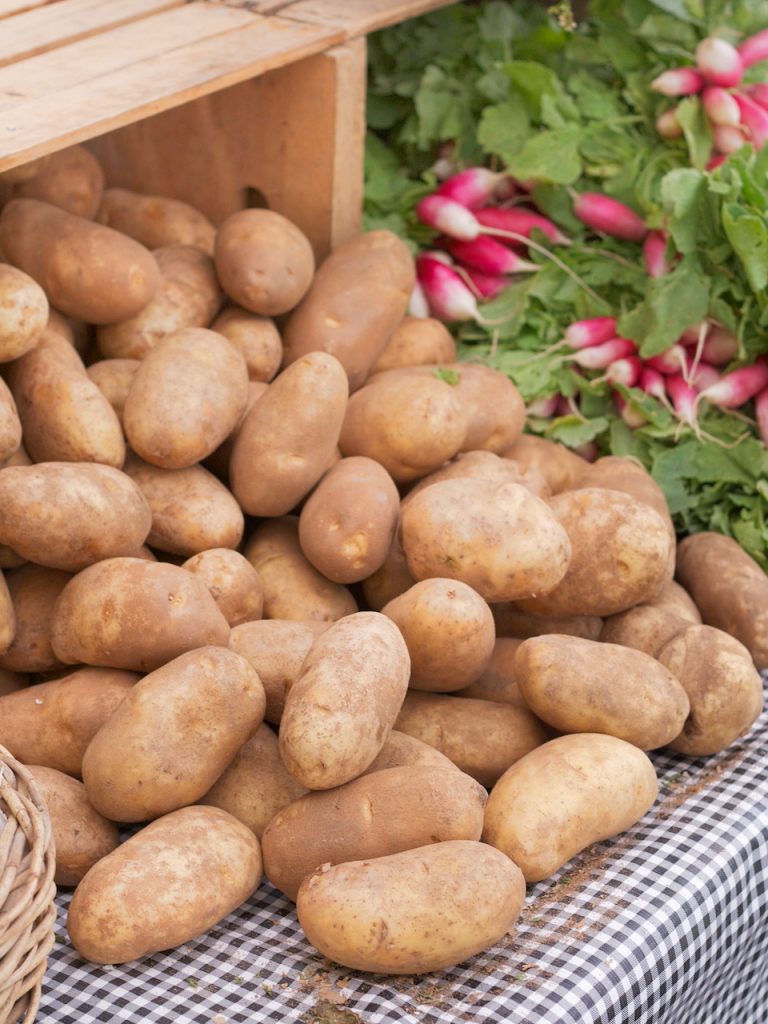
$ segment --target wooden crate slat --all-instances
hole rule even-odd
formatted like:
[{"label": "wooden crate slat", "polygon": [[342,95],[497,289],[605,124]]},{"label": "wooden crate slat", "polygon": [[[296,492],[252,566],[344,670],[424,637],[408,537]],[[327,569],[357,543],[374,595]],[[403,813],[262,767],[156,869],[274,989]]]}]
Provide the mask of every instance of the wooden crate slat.
[{"label": "wooden crate slat", "polygon": [[0,19],[19,14],[26,11],[44,6],[52,0],[0,0]]},{"label": "wooden crate slat", "polygon": [[182,4],[185,0],[123,0],[119,3],[106,3],[102,0],[62,0],[57,3],[23,13],[4,25],[0,38],[0,66],[94,35],[103,31]]},{"label": "wooden crate slat", "polygon": [[[87,139],[318,52],[342,40],[343,32],[331,28],[275,18],[262,18],[224,7],[210,9],[246,18],[234,29],[181,45],[162,55],[159,47],[150,45],[155,35],[142,28],[148,47],[143,59],[104,71],[94,80],[93,67],[84,72],[78,85],[58,90],[38,84],[35,96],[22,102],[0,91],[0,108],[4,98],[7,106],[0,119],[0,172],[44,154]],[[5,72],[43,60],[61,56],[91,42],[87,40],[0,71],[0,89],[9,87],[1,79]],[[168,14],[179,14],[196,9],[190,6]],[[98,49],[103,56],[111,46]]]},{"label": "wooden crate slat", "polygon": [[385,27],[451,4],[457,0],[298,0],[281,9],[281,16],[315,24],[321,24],[341,28],[348,39],[373,32]]}]

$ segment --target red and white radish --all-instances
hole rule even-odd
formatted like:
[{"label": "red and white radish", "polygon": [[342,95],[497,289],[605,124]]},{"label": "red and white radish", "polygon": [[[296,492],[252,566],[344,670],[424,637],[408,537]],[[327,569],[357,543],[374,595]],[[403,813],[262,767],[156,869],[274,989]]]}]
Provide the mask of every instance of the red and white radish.
[{"label": "red and white radish", "polygon": [[582,192],[574,197],[573,212],[582,222],[593,229],[622,239],[639,242],[645,238],[648,229],[642,218],[627,206],[619,201],[603,194],[591,192]]},{"label": "red and white radish", "polygon": [[695,51],[696,67],[709,84],[730,88],[736,86],[741,82],[744,71],[744,63],[739,51],[726,40],[715,36],[711,36],[702,40],[697,46]]},{"label": "red and white radish", "polygon": [[704,82],[702,75],[695,69],[691,67],[680,67],[665,71],[651,81],[649,88],[666,96],[673,97],[685,96],[697,93],[702,89]]}]

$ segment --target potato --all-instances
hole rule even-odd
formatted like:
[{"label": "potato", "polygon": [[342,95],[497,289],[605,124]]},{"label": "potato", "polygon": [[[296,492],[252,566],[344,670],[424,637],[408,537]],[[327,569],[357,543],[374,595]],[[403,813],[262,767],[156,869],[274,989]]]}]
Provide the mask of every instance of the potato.
[{"label": "potato", "polygon": [[229,490],[201,465],[197,464],[181,469],[163,469],[146,462],[130,454],[123,470],[136,484],[146,500],[152,515],[152,525],[146,541],[150,546],[160,551],[189,557],[212,548],[237,548],[243,536],[244,518],[239,505]]},{"label": "potato", "polygon": [[396,527],[390,548],[382,565],[361,583],[362,592],[369,609],[380,611],[387,603],[403,593],[417,582],[409,572],[399,535],[399,531]]},{"label": "potato", "polygon": [[306,657],[300,674],[288,691],[280,724],[279,740],[281,757],[291,774],[308,789],[329,789],[354,779],[366,769],[380,751],[400,709],[408,684],[410,662],[406,645],[397,627],[379,612],[360,612],[347,616],[327,628],[316,640]]},{"label": "potato", "polygon": [[543,474],[553,495],[573,488],[581,475],[590,464],[579,455],[564,445],[530,434],[523,434],[500,454],[516,463],[521,471],[526,473],[533,469]]},{"label": "potato", "polygon": [[646,605],[669,613],[677,617],[683,618],[693,624],[701,624],[701,615],[693,600],[684,588],[677,581],[672,580],[667,582],[664,586],[645,602]]},{"label": "potato", "polygon": [[163,337],[183,328],[208,328],[221,305],[222,295],[212,258],[200,249],[186,245],[173,245],[154,250],[153,254],[157,262],[160,273],[159,285],[151,301],[134,316],[114,324],[103,325],[96,330],[99,353],[108,358],[132,358],[141,360]]},{"label": "potato", "polygon": [[567,533],[572,546],[572,557],[565,576],[555,588],[520,601],[518,606],[524,613],[544,616],[611,615],[625,610],[653,595],[667,579],[671,539],[664,520],[654,509],[622,492],[599,488],[587,488],[554,495],[548,502],[549,507]]},{"label": "potato", "polygon": [[91,220],[95,219],[101,203],[104,189],[104,171],[97,158],[82,145],[74,145],[50,155],[45,163],[33,177],[17,186],[16,193],[20,197],[44,201],[75,215]]},{"label": "potato", "polygon": [[519,686],[526,703],[537,716],[562,733],[604,733],[624,740],[644,750],[652,750],[666,745],[680,732],[689,712],[689,702],[685,691],[673,674],[652,657],[641,651],[611,643],[597,642],[574,637],[551,635],[526,639],[517,650],[515,666]]},{"label": "potato", "polygon": [[6,652],[10,647],[15,637],[17,627],[15,610],[10,592],[4,576],[0,572],[0,653]]},{"label": "potato", "polygon": [[229,467],[232,449],[241,427],[247,415],[254,404],[267,390],[269,386],[266,382],[260,382],[249,380],[246,405],[238,422],[225,440],[218,446],[216,450],[203,461],[204,466],[225,482],[228,482],[229,474]]},{"label": "potato", "polygon": [[30,764],[29,769],[42,794],[50,818],[55,854],[56,865],[54,879],[56,885],[65,887],[76,886],[94,864],[117,848],[119,841],[117,826],[102,816],[90,805],[83,783],[56,769]]},{"label": "potato", "polygon": [[132,672],[86,667],[61,677],[27,687],[0,697],[0,744],[9,750],[22,763],[46,766],[76,777],[80,776],[83,756],[90,741],[140,677]]},{"label": "potato", "polygon": [[497,636],[525,639],[531,637],[553,633],[576,636],[591,640],[598,640],[604,622],[599,616],[577,615],[564,617],[531,615],[523,613],[514,602],[494,603],[491,608],[494,617]]},{"label": "potato", "polygon": [[449,693],[468,685],[480,675],[490,660],[495,638],[493,617],[489,607],[476,591],[457,580],[434,577],[420,582],[384,606],[381,611],[397,625],[404,637],[411,661],[410,689]]},{"label": "potato", "polygon": [[654,805],[658,792],[658,783],[653,763],[639,748],[616,737],[599,734],[583,733],[559,737],[539,747],[510,767],[496,784],[486,805],[483,841],[503,852],[518,865],[528,883],[537,882],[550,876],[577,854],[594,843],[614,836],[631,828]]},{"label": "potato", "polygon": [[433,843],[454,840],[479,840],[483,826],[483,815],[487,794],[479,783],[460,772],[425,766],[410,765],[381,770],[355,779],[331,790],[305,794],[278,812],[265,829],[262,840],[265,876],[277,888],[294,901],[302,880],[322,865],[380,857]]},{"label": "potato", "polygon": [[444,770],[460,772],[459,768],[442,753],[429,744],[393,728],[375,759],[361,776],[390,768],[406,766],[427,766]]},{"label": "potato", "polygon": [[268,382],[272,380],[280,369],[283,351],[282,340],[275,324],[271,318],[257,315],[237,306],[229,306],[223,310],[211,325],[211,329],[224,336],[241,351],[246,363],[250,380]]},{"label": "potato", "polygon": [[6,581],[12,602],[15,621],[15,630],[12,643],[0,657],[0,668],[18,672],[46,672],[60,667],[61,663],[54,654],[51,645],[50,634],[53,608],[63,588],[72,576],[68,573],[34,564],[29,564],[6,573]]},{"label": "potato", "polygon": [[280,757],[277,735],[266,723],[262,723],[238,751],[232,761],[212,787],[198,802],[218,807],[242,821],[260,840],[269,821],[285,807],[306,793],[306,789],[287,771]]},{"label": "potato", "polygon": [[436,470],[423,477],[410,488],[403,499],[403,504],[407,504],[414,496],[427,487],[447,479],[481,479],[494,481],[500,483],[512,483],[521,484],[537,496],[545,498],[550,496],[550,491],[543,477],[534,473],[528,474],[523,473],[516,464],[489,451],[479,450],[459,453],[456,457]]},{"label": "potato", "polygon": [[287,694],[301,671],[305,658],[315,640],[327,626],[326,622],[310,621],[306,622],[276,619],[265,619],[260,621],[243,623],[233,628],[230,634],[229,647],[248,660],[257,672],[265,689],[266,699],[265,720],[277,725],[281,719]]},{"label": "potato", "polygon": [[14,398],[4,379],[0,377],[0,465],[6,465],[21,445],[22,435],[22,428]]},{"label": "potato", "polygon": [[[94,963],[115,964],[135,960],[147,954],[179,946],[211,928],[247,899],[261,882],[262,866],[258,840],[247,827],[219,808],[198,806],[182,808],[148,825],[95,865],[77,887],[68,910],[67,927],[72,944],[81,956]],[[200,884],[203,879],[215,880],[215,884]]]},{"label": "potato", "polygon": [[330,959],[352,969],[390,974],[420,974],[452,966],[495,944],[512,928],[520,913],[525,895],[525,884],[518,867],[490,846],[470,840],[452,840],[369,860],[321,867],[303,882],[297,896],[297,915],[310,943]]},{"label": "potato", "polygon": [[115,358],[113,359],[103,359],[90,365],[87,369],[87,374],[100,390],[114,410],[122,424],[124,406],[133,378],[140,364],[139,359]]},{"label": "potato", "polygon": [[38,174],[51,157],[50,153],[29,161],[24,164],[7,170],[0,173],[0,185],[14,185],[22,183],[31,179]]},{"label": "potato", "polygon": [[522,434],[525,421],[525,405],[518,388],[506,374],[489,366],[467,362],[458,362],[442,368],[443,373],[456,375],[455,393],[467,410],[468,429],[460,450],[465,452],[483,450],[499,453],[507,450]]},{"label": "potato", "polygon": [[0,668],[0,696],[16,692],[28,686],[30,681],[27,675]]},{"label": "potato", "polygon": [[690,700],[690,713],[678,735],[667,744],[670,748],[691,756],[706,756],[723,750],[748,731],[763,709],[764,700],[762,682],[747,648],[735,638],[719,629],[705,625],[690,625],[670,640],[658,654],[659,661],[680,680]]},{"label": "potato", "polygon": [[301,551],[298,534],[298,518],[294,516],[283,516],[269,519],[258,525],[247,540],[243,553],[256,570],[262,583],[264,596],[263,616],[268,619],[312,620],[330,622],[357,611],[357,604],[351,592],[343,585],[330,581],[315,569]]},{"label": "potato", "polygon": [[520,691],[515,664],[515,655],[523,640],[512,638],[496,638],[491,657],[482,673],[469,685],[457,692],[456,696],[508,703],[520,708],[527,708],[526,702]]},{"label": "potato", "polygon": [[568,535],[546,503],[518,484],[478,479],[454,479],[443,481],[423,490],[402,508],[400,535],[410,573],[418,580],[439,576],[459,580],[469,585],[489,602],[517,600],[528,596],[546,594],[558,585],[568,569],[572,549]]},{"label": "potato", "polygon": [[11,262],[33,278],[45,291],[50,303],[64,314],[92,324],[114,323],[132,317],[151,300],[159,284],[159,271],[153,255],[136,241],[110,229],[35,199],[14,199],[4,207],[0,216],[0,244]]},{"label": "potato", "polygon": [[144,677],[133,688],[94,737],[83,757],[82,775],[91,804],[106,817],[116,822],[136,822],[152,819],[200,799],[209,790],[264,718],[265,694],[258,676],[245,659],[225,647],[205,646],[180,655]]},{"label": "potato", "polygon": [[9,381],[23,430],[25,448],[34,462],[95,462],[120,468],[125,458],[125,441],[120,420],[108,400],[88,375],[85,366],[74,348],[59,336],[46,331],[36,347],[15,361],[9,374]]},{"label": "potato", "polygon": [[712,532],[703,532],[686,537],[677,547],[677,570],[679,582],[690,594],[701,614],[704,623],[724,631],[742,643],[749,651],[758,669],[768,668],[768,576],[734,539]]},{"label": "potato", "polygon": [[388,230],[377,230],[359,234],[340,244],[319,266],[307,294],[290,316],[283,330],[284,364],[288,365],[314,351],[324,351],[336,357],[348,374],[350,391],[356,391],[363,383],[405,314],[415,279],[414,261],[405,243]]},{"label": "potato", "polygon": [[528,709],[487,700],[409,691],[393,727],[431,745],[451,760],[456,766],[486,787],[491,787],[510,765],[533,749],[551,738],[551,730]]},{"label": "potato", "polygon": [[98,217],[99,222],[131,237],[151,249],[174,245],[193,245],[212,256],[216,228],[201,212],[185,202],[167,197],[142,194],[121,188],[110,188],[104,191]]},{"label": "potato", "polygon": [[55,606],[52,626],[51,641],[55,655],[66,664],[81,663],[150,672],[188,651],[209,645],[226,646],[230,628],[204,583],[187,571],[171,564],[150,562],[139,558],[122,557],[104,559],[79,573],[67,583]]},{"label": "potato", "polygon": [[436,469],[457,453],[463,443],[467,428],[466,412],[450,385],[434,377],[417,375],[386,376],[362,389],[350,396],[339,440],[339,446],[344,456],[365,456],[380,462],[398,484],[410,482]]},{"label": "potato", "polygon": [[608,617],[604,620],[599,637],[601,642],[621,645],[641,651],[655,658],[663,646],[673,637],[690,625],[690,621],[675,614],[649,604],[638,604],[624,612]]},{"label": "potato", "polygon": [[165,469],[182,469],[193,465],[213,452],[236,426],[245,407],[248,395],[247,369],[242,355],[222,336],[203,328],[183,328],[161,338],[142,361],[134,376],[124,407],[124,429],[131,448],[145,461]]},{"label": "potato", "polygon": [[203,581],[231,627],[261,619],[263,608],[263,588],[257,572],[244,556],[238,552],[227,548],[209,548],[196,554],[183,563],[182,567]]},{"label": "potato", "polygon": [[299,540],[303,552],[312,565],[328,579],[341,583],[354,583],[368,577],[381,566],[387,557],[398,521],[400,499],[397,487],[385,469],[371,458],[352,456],[342,459],[326,473],[304,504],[299,517]]},{"label": "potato", "polygon": [[45,329],[48,318],[49,305],[44,291],[30,275],[8,264],[0,263],[0,364],[15,359],[34,348]]},{"label": "potato", "polygon": [[128,476],[118,469],[94,463],[45,462],[36,465],[6,467],[0,470],[0,543],[6,544],[21,556],[38,564],[70,572],[76,572],[103,559],[131,554],[141,547],[151,527],[151,512],[140,490]]},{"label": "potato", "polygon": [[432,317],[405,316],[393,332],[380,356],[370,370],[372,374],[395,368],[419,365],[454,363],[456,359],[456,343],[445,325],[439,320]]},{"label": "potato", "polygon": [[347,381],[342,367],[334,357],[321,352],[312,352],[284,370],[254,404],[240,427],[233,446],[229,470],[232,490],[246,513],[259,517],[281,516],[293,510],[326,471],[337,445],[347,403]]}]

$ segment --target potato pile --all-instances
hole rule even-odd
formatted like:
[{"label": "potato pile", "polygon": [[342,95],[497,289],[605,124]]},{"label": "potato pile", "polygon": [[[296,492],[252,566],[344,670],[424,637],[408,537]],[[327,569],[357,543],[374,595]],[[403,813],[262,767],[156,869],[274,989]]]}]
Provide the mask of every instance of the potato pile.
[{"label": "potato pile", "polygon": [[547,878],[583,848],[632,827],[654,804],[659,786],[649,752],[663,747],[695,756],[719,752],[748,730],[763,706],[759,669],[768,666],[768,579],[732,540],[707,533],[677,543],[664,497],[648,474],[629,459],[600,458],[593,465],[561,446],[523,433],[526,410],[515,386],[498,370],[456,359],[455,344],[443,324],[407,315],[415,265],[406,246],[387,230],[358,234],[318,264],[302,230],[272,210],[244,209],[217,226],[182,201],[105,187],[102,169],[86,148],[75,147],[4,183],[0,230],[0,743],[31,768],[51,810],[59,885],[75,887],[68,918],[70,939],[82,956],[97,963],[121,963],[186,942],[222,920],[266,879],[292,901],[309,942],[335,962],[363,971],[413,975],[454,965],[495,943],[515,925],[528,883]]}]

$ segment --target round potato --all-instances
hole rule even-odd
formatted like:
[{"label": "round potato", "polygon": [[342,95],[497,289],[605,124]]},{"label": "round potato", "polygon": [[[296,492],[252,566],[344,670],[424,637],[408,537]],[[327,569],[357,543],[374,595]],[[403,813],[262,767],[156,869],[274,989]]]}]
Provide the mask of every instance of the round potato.
[{"label": "round potato", "polygon": [[62,664],[53,653],[50,636],[53,609],[62,590],[71,577],[70,573],[33,564],[28,564],[7,573],[5,578],[12,601],[15,620],[15,629],[12,643],[0,657],[0,668],[18,672],[46,672],[58,668]]},{"label": "round potato", "polygon": [[213,251],[216,228],[202,213],[189,204],[179,200],[163,196],[147,195],[120,188],[113,187],[105,190],[98,215],[99,222],[135,239],[151,249],[174,245],[191,245],[211,255]]},{"label": "round potato", "polygon": [[417,582],[409,572],[398,529],[396,529],[390,548],[382,565],[361,583],[362,592],[368,607],[373,610],[380,611],[389,602],[407,590]]},{"label": "round potato", "polygon": [[227,548],[211,548],[202,551],[185,561],[182,567],[203,581],[211,593],[217,605],[231,627],[261,619],[263,608],[263,588],[258,574],[249,561],[238,552]]},{"label": "round potato", "polygon": [[139,359],[116,359],[104,359],[90,365],[87,369],[88,376],[97,386],[114,410],[121,423],[126,399],[136,371],[140,363]]},{"label": "round potato", "polygon": [[496,638],[491,657],[485,669],[470,685],[458,691],[457,696],[508,703],[520,708],[527,708],[528,706],[520,690],[515,664],[515,657],[522,640],[513,638]]},{"label": "round potato", "polygon": [[[81,956],[94,963],[115,964],[131,961],[153,952],[174,948],[207,931],[245,901],[259,885],[263,872],[258,840],[247,827],[218,807],[196,806],[179,809],[149,824],[92,867],[75,891],[68,912],[67,924],[70,940]],[[201,879],[215,879],[215,885],[200,885]]]},{"label": "round potato", "polygon": [[0,466],[6,465],[21,445],[22,437],[22,428],[14,398],[4,379],[0,377]]},{"label": "round potato", "polygon": [[642,651],[655,659],[663,646],[673,637],[690,625],[690,620],[649,604],[639,604],[625,611],[606,618],[603,623],[599,638],[601,642],[620,645]]},{"label": "round potato", "polygon": [[320,868],[304,880],[297,896],[297,915],[308,939],[324,956],[351,969],[390,974],[421,974],[452,966],[495,944],[511,929],[519,915],[525,896],[525,882],[517,865],[489,845],[468,840],[452,840],[377,858]]},{"label": "round potato", "polygon": [[481,479],[494,481],[500,483],[514,483],[523,485],[538,497],[546,498],[550,496],[550,491],[543,477],[532,471],[522,473],[517,464],[490,451],[479,450],[459,453],[454,459],[417,481],[408,491],[403,500],[403,504],[407,504],[414,496],[427,487],[447,479]]},{"label": "round potato", "polygon": [[74,576],[63,589],[54,609],[51,638],[54,653],[65,664],[86,664],[151,672],[187,651],[209,645],[226,646],[229,636],[229,626],[204,583],[187,571],[174,565],[130,557],[104,559]]},{"label": "round potato", "polygon": [[578,853],[594,843],[628,830],[651,808],[658,794],[658,783],[654,767],[648,756],[635,746],[615,737],[599,734],[584,733],[559,737],[539,747],[510,767],[494,786],[486,806],[483,841],[502,851],[519,866],[528,883],[548,878]]},{"label": "round potato", "polygon": [[230,306],[223,310],[213,323],[210,328],[228,338],[242,353],[246,363],[250,380],[267,382],[271,381],[280,369],[283,351],[282,340],[274,321],[268,317],[260,316],[236,306]]},{"label": "round potato", "polygon": [[49,306],[45,292],[30,275],[8,264],[0,263],[0,364],[15,359],[34,348],[47,325]]},{"label": "round potato", "polygon": [[553,495],[573,488],[581,475],[590,465],[585,459],[564,445],[532,434],[523,434],[501,453],[503,457],[514,461],[523,473],[534,470],[544,476]]},{"label": "round potato", "polygon": [[665,611],[674,616],[682,618],[693,624],[701,624],[701,615],[693,600],[684,588],[677,581],[672,580],[667,582],[664,586],[645,602],[646,605]]},{"label": "round potato", "polygon": [[408,687],[410,662],[406,645],[397,627],[381,613],[360,612],[348,616],[330,626],[316,639],[305,660],[300,674],[287,694],[279,731],[280,753],[286,767],[307,789],[329,789],[354,779],[367,768],[379,752],[393,726]]},{"label": "round potato", "polygon": [[381,354],[371,369],[371,375],[391,369],[421,365],[434,365],[456,362],[456,343],[446,326],[441,321],[431,317],[405,316],[392,334]]},{"label": "round potato", "polygon": [[125,402],[123,420],[126,436],[132,449],[147,462],[165,469],[182,469],[193,465],[213,452],[232,431],[242,415],[248,396],[248,377],[244,359],[229,341],[216,333],[202,328],[183,328],[161,338],[144,358],[135,374]]},{"label": "round potato", "polygon": [[44,164],[33,177],[17,186],[16,194],[22,197],[44,201],[75,215],[91,220],[95,219],[101,203],[105,178],[103,169],[97,158],[82,145],[74,145],[50,155]]},{"label": "round potato", "polygon": [[495,631],[492,613],[488,605],[476,591],[457,580],[434,577],[418,583],[386,605],[380,610],[398,626],[406,642],[411,661],[410,689],[449,693],[467,686],[477,678],[487,666],[493,651]]},{"label": "round potato", "polygon": [[324,351],[336,357],[347,372],[351,393],[361,386],[406,312],[415,279],[414,261],[405,243],[387,229],[360,233],[341,244],[319,265],[307,294],[289,318],[283,330],[284,362],[288,365],[312,351]]},{"label": "round potato", "polygon": [[0,652],[6,652],[10,647],[15,637],[17,628],[15,608],[7,583],[2,573],[0,573]]},{"label": "round potato", "polygon": [[402,508],[400,535],[410,573],[418,580],[434,577],[446,577],[467,583],[489,602],[519,600],[524,597],[546,594],[556,588],[567,572],[571,555],[571,543],[565,530],[547,504],[521,485],[480,479],[448,479],[424,489]]}]

